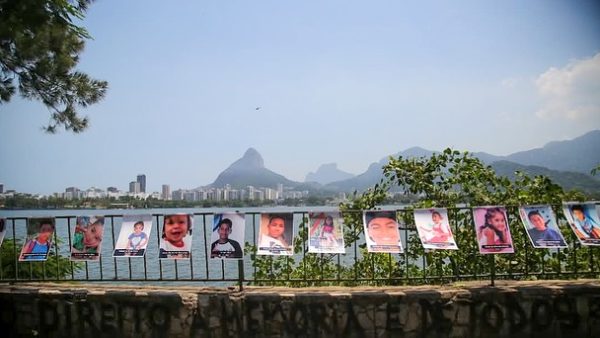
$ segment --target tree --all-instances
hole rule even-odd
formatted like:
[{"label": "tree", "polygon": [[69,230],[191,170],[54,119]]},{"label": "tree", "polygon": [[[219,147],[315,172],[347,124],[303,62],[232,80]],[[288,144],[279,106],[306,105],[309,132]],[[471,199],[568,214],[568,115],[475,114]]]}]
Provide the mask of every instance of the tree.
[{"label": "tree", "polygon": [[78,133],[86,129],[88,125],[88,118],[78,115],[77,109],[96,103],[104,97],[108,86],[107,82],[93,79],[86,74],[75,70],[86,40],[91,38],[86,29],[73,23],[76,20],[82,20],[89,5],[94,0],[0,0],[0,105],[10,101],[17,89],[23,98],[41,101],[51,112],[50,123],[43,128],[50,133],[55,133],[61,125],[67,130]]},{"label": "tree", "polygon": [[[433,275],[448,280],[463,278],[481,279],[490,274],[493,265],[495,273],[516,279],[538,278],[529,274],[534,272],[543,276],[547,274],[556,278],[568,278],[569,274],[560,274],[565,271],[585,271],[595,279],[598,275],[600,264],[591,259],[591,247],[581,247],[564,220],[559,225],[569,244],[569,248],[560,250],[538,249],[532,250],[518,216],[517,205],[548,204],[557,207],[564,201],[584,200],[584,196],[577,192],[566,192],[558,185],[545,176],[530,177],[518,171],[514,181],[496,174],[491,166],[487,166],[470,154],[447,149],[427,158],[392,158],[383,169],[384,180],[361,194],[355,194],[350,202],[340,204],[340,209],[344,217],[344,237],[347,250],[355,250],[354,257],[338,267],[341,255],[327,254],[304,254],[298,262],[292,257],[256,256],[256,247],[246,244],[256,271],[257,284],[279,284],[293,286],[308,286],[318,284],[374,285],[412,283],[429,283]],[[416,202],[404,206],[398,214],[399,222],[404,226],[407,242],[404,255],[369,253],[360,236],[363,230],[361,210],[375,209],[386,201],[391,188],[399,189],[408,195],[419,197]],[[515,253],[483,256],[479,255],[470,207],[481,205],[506,205]],[[416,233],[412,209],[442,207],[448,208],[449,218],[459,250],[438,250],[425,252]],[[296,255],[307,251],[307,219],[299,224],[299,231],[294,246]],[[561,217],[562,209],[556,208],[555,212]]]},{"label": "tree", "polygon": [[[18,258],[24,243],[18,239],[9,238],[4,240],[0,249],[0,278],[4,281],[14,279],[29,280],[63,280],[71,278],[72,275],[82,270],[84,266],[81,262],[72,262],[68,257],[57,255],[56,249],[52,247],[49,252],[47,260],[43,262],[17,262]],[[59,245],[63,244],[61,240],[55,237],[55,245]]]}]

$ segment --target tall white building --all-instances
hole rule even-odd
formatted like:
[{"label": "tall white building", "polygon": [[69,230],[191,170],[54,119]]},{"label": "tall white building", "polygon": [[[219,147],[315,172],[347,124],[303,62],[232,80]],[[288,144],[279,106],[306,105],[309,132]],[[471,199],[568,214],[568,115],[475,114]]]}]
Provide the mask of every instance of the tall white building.
[{"label": "tall white building", "polygon": [[138,193],[140,192],[145,193],[146,191],[146,175],[144,174],[138,174],[136,180],[138,182],[140,186],[140,190]]},{"label": "tall white building", "polygon": [[255,198],[255,191],[256,191],[254,187],[252,186],[247,186],[248,196],[248,200],[254,200]]},{"label": "tall white building", "polygon": [[69,187],[65,189],[64,199],[78,199],[82,197],[80,189],[79,189],[75,187]]},{"label": "tall white building", "polygon": [[254,199],[257,200],[261,201],[265,199],[265,195],[264,191],[256,189],[254,192]]},{"label": "tall white building", "polygon": [[267,200],[275,200],[277,197],[277,191],[271,188],[264,188],[264,198]]},{"label": "tall white building", "polygon": [[197,195],[195,191],[186,191],[183,195],[183,199],[186,201],[196,201],[197,199]]},{"label": "tall white building", "polygon": [[96,188],[97,187],[91,187],[84,192],[84,196],[87,198],[102,198],[106,196],[106,192],[104,190]]},{"label": "tall white building", "polygon": [[162,187],[162,194],[161,196],[163,200],[171,200],[171,190],[169,185],[167,184],[163,184]]},{"label": "tall white building", "polygon": [[230,200],[241,200],[240,191],[236,189],[233,189],[228,191],[228,196]]},{"label": "tall white building", "polygon": [[216,188],[215,191],[214,196],[214,200],[219,201],[223,200],[223,189],[219,188]]},{"label": "tall white building", "polygon": [[175,200],[183,200],[184,198],[183,199],[184,194],[184,190],[178,189],[180,190],[177,190],[173,191],[172,195],[172,199]]},{"label": "tall white building", "polygon": [[223,196],[222,196],[224,201],[227,201],[231,199],[230,195],[231,191],[231,189],[230,188],[227,188],[223,189],[223,193],[222,191]]},{"label": "tall white building", "polygon": [[132,193],[137,194],[141,192],[140,183],[136,181],[133,181],[129,183],[129,192]]}]

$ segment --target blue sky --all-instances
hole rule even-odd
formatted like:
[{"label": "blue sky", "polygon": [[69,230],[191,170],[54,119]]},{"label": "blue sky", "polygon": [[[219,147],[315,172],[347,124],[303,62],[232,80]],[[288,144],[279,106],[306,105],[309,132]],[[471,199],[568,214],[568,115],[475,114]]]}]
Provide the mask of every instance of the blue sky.
[{"label": "blue sky", "polygon": [[222,170],[253,146],[263,155],[267,167],[297,181],[323,163],[336,162],[341,169],[357,174],[382,157],[415,146],[436,150],[448,147],[503,155],[540,146],[552,140],[573,138],[600,126],[600,3],[593,1],[220,1],[96,1],[83,22],[95,40],[88,41],[78,68],[96,78],[108,80],[110,88],[104,101],[80,111],[91,119],[90,130],[78,135],[63,132],[49,136],[39,129],[48,122],[49,113],[41,104],[16,98],[0,108],[0,181],[9,189],[34,193],[62,192],[67,185],[82,188],[116,186],[124,190],[139,172],[147,174],[149,190],[158,191],[161,184],[170,184],[173,189],[195,187],[211,183]]}]

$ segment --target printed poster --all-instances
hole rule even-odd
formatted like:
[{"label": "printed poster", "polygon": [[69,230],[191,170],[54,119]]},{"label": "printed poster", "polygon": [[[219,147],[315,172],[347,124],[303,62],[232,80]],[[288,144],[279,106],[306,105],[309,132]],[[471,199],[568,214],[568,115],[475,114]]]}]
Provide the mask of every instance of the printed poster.
[{"label": "printed poster", "polygon": [[19,257],[19,261],[46,261],[52,245],[52,239],[55,229],[55,218],[29,218],[27,221],[27,236]]},{"label": "printed poster", "polygon": [[159,259],[189,259],[191,255],[192,241],[193,215],[189,214],[171,214],[163,216],[163,224],[161,237],[159,243]]},{"label": "printed poster", "polygon": [[7,223],[5,219],[4,218],[0,218],[0,248],[1,246],[6,233]]},{"label": "printed poster", "polygon": [[446,249],[457,250],[458,248],[454,239],[448,220],[447,210],[442,208],[433,208],[431,209],[418,209],[414,211],[415,224],[422,244],[425,249]]},{"label": "printed poster", "polygon": [[582,245],[595,246],[600,245],[600,223],[596,205],[592,203],[570,203],[563,205],[563,211],[569,225]]},{"label": "printed poster", "polygon": [[506,208],[498,206],[490,206],[488,207],[477,207],[473,209],[473,214],[477,239],[479,246],[480,254],[514,253],[513,245],[508,223]]},{"label": "printed poster", "polygon": [[558,227],[555,216],[550,206],[546,205],[541,206],[523,206],[519,207],[519,211],[520,217],[530,240],[534,248],[566,248],[567,245]]},{"label": "printed poster", "polygon": [[279,213],[275,214],[271,213],[262,213],[261,218],[258,241],[258,246],[257,255],[293,255],[293,213]]},{"label": "printed poster", "polygon": [[245,215],[242,213],[220,213],[222,214],[214,214],[211,240],[210,255],[211,258],[220,259],[242,259],[244,254],[243,247],[245,231]]},{"label": "printed poster", "polygon": [[308,252],[313,253],[345,253],[345,248],[343,232],[343,218],[341,217],[339,212],[321,212],[317,213],[309,213],[309,220],[310,227],[309,232],[309,241]]},{"label": "printed poster", "polygon": [[101,250],[101,244],[103,239],[104,229],[104,216],[80,216],[76,218],[76,224],[71,244],[71,260],[76,261],[94,261],[99,259]]},{"label": "printed poster", "polygon": [[392,211],[365,211],[363,214],[363,223],[368,252],[379,253],[402,253],[403,249],[398,226],[396,219],[396,213]]},{"label": "printed poster", "polygon": [[122,221],[121,229],[115,247],[113,254],[114,257],[120,257],[124,256],[131,257],[143,257],[145,253],[152,227],[152,215],[124,215]]}]

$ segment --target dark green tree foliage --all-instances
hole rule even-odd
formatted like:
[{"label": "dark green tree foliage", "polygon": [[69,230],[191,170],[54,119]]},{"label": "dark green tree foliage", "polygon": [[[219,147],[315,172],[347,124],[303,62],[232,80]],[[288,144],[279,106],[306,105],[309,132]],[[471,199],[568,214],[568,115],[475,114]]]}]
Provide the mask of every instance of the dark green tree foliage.
[{"label": "dark green tree foliage", "polygon": [[57,280],[70,279],[72,273],[75,273],[83,268],[83,263],[79,262],[71,262],[69,258],[55,254],[55,245],[65,245],[60,239],[55,238],[56,242],[49,251],[48,259],[44,262],[17,262],[21,250],[23,246],[23,242],[18,239],[14,240],[10,238],[4,240],[0,249],[0,279],[7,280],[15,279],[26,280]]},{"label": "dark green tree foliage", "polygon": [[88,125],[88,118],[78,115],[77,109],[97,102],[103,98],[108,86],[107,82],[93,79],[86,74],[75,70],[81,52],[89,35],[85,29],[74,24],[74,20],[82,20],[89,4],[94,0],[0,0],[0,105],[8,102],[18,89],[21,96],[28,99],[41,101],[51,112],[51,120],[45,128],[46,132],[55,133],[60,126],[76,133],[83,131]]},{"label": "dark green tree foliage", "polygon": [[[528,274],[542,272],[547,276],[566,271],[587,271],[597,278],[600,264],[587,259],[594,248],[581,247],[564,220],[560,208],[554,210],[558,217],[561,230],[570,247],[562,250],[533,249],[519,218],[516,205],[549,204],[557,207],[564,201],[583,200],[583,195],[577,192],[567,192],[544,176],[529,177],[518,171],[514,181],[497,175],[494,170],[469,154],[447,149],[428,158],[392,158],[383,169],[385,179],[361,195],[355,195],[352,201],[340,205],[345,224],[344,234],[347,251],[357,250],[356,259],[332,254],[317,255],[313,254],[299,255],[307,250],[307,219],[300,226],[300,231],[295,243],[295,257],[252,256],[253,263],[257,270],[256,278],[264,280],[260,284],[283,284],[293,286],[336,284],[356,285],[361,284],[382,285],[432,282],[426,277],[439,276],[447,280],[453,280],[457,275],[473,279],[485,279],[491,273],[492,257],[479,254],[470,206],[505,205],[507,209],[515,253],[495,255],[496,274],[504,278],[536,278]],[[405,194],[419,196],[417,201],[404,207],[398,215],[398,221],[404,227],[407,240],[404,254],[390,254],[368,253],[362,237],[362,210],[371,210],[385,202],[390,188],[401,189]],[[418,237],[414,223],[413,208],[448,207],[450,222],[459,250],[434,250],[425,252]],[[249,252],[255,252],[255,248],[248,245]],[[338,262],[342,263],[341,268],[337,269]],[[355,246],[356,241],[363,244]]]}]

